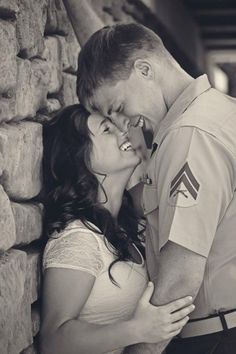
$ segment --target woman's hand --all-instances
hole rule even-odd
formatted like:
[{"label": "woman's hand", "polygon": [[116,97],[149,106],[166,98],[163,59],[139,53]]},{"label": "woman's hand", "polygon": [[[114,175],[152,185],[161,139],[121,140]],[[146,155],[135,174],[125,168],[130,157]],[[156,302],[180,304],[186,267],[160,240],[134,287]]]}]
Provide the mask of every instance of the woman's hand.
[{"label": "woman's hand", "polygon": [[138,342],[153,343],[157,343],[172,338],[180,333],[184,325],[188,322],[189,318],[188,315],[193,311],[195,307],[192,303],[193,299],[190,296],[173,301],[166,305],[160,306],[153,306],[150,301],[154,288],[154,284],[150,282],[139,301],[135,311],[131,320],[136,334]]}]

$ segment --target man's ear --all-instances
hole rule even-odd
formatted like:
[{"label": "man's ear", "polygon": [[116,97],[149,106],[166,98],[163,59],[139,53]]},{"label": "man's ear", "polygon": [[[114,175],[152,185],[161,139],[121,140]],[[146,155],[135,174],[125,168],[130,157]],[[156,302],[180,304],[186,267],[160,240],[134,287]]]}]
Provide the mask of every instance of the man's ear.
[{"label": "man's ear", "polygon": [[138,75],[140,75],[145,78],[150,79],[151,79],[155,76],[154,75],[153,69],[151,63],[147,60],[141,59],[137,59],[134,63],[134,69]]}]

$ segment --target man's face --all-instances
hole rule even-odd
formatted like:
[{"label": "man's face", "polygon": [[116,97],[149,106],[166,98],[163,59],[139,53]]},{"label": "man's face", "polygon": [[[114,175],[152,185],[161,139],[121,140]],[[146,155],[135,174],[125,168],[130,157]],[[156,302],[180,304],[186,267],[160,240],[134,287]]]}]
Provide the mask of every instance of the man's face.
[{"label": "man's face", "polygon": [[134,70],[132,70],[131,74],[127,80],[119,80],[116,84],[106,83],[97,89],[94,96],[94,104],[103,115],[110,118],[122,131],[127,131],[130,125],[133,126],[140,126],[145,125],[145,129],[154,131],[156,127],[162,119],[166,113],[166,107],[161,89],[158,85],[156,80],[141,75]]}]

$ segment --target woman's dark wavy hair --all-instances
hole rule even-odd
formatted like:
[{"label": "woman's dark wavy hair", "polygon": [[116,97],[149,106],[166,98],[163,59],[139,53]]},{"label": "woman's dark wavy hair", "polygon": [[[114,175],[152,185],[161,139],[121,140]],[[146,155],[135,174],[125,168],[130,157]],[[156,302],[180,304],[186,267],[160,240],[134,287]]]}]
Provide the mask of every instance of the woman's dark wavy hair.
[{"label": "woman's dark wavy hair", "polygon": [[104,240],[107,246],[116,256],[116,260],[112,262],[109,268],[109,276],[112,281],[116,283],[111,274],[111,268],[113,264],[119,261],[127,261],[132,259],[129,246],[133,242],[144,254],[138,231],[138,219],[135,214],[130,195],[125,191],[117,222],[111,214],[98,200],[99,181],[92,171],[90,164],[90,154],[92,147],[92,143],[87,122],[90,114],[82,105],[77,104],[69,106],[56,115],[51,121],[44,126],[43,138],[44,138],[44,186],[43,196],[45,207],[45,230],[48,238],[55,232],[61,232],[71,222],[77,219],[81,220],[84,225],[91,230],[98,232],[88,223],[90,222],[96,226],[105,237]]}]

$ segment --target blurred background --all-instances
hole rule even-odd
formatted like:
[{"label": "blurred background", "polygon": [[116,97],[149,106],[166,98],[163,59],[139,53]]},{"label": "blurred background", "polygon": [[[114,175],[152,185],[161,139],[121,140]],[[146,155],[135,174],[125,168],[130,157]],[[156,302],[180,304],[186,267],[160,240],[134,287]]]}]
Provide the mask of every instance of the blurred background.
[{"label": "blurred background", "polygon": [[[162,38],[167,48],[188,73],[195,77],[207,72],[213,86],[232,96],[236,96],[236,0],[77,0],[78,9],[77,18],[79,30],[76,37],[67,14],[63,0],[0,0],[0,231],[0,354],[39,354],[38,341],[40,322],[40,311],[42,280],[41,265],[43,230],[43,206],[37,198],[43,184],[42,173],[43,142],[42,135],[43,125],[62,107],[79,102],[76,96],[77,59],[81,47],[93,32],[107,24],[134,22],[142,23],[157,32]],[[134,138],[139,142],[144,138],[141,133]]]},{"label": "blurred background", "polygon": [[[188,72],[195,77],[202,73],[207,73],[213,86],[230,95],[236,96],[236,0],[146,0],[140,1],[134,0],[122,1],[103,1],[103,9],[104,13],[102,17],[105,23],[112,22],[105,13],[111,16],[113,21],[125,21],[124,17],[118,15],[122,10],[132,16],[135,21],[140,22],[156,31],[162,38],[166,46],[172,54],[180,63],[184,68]],[[99,1],[93,0],[92,3],[95,8],[99,8]]]}]

